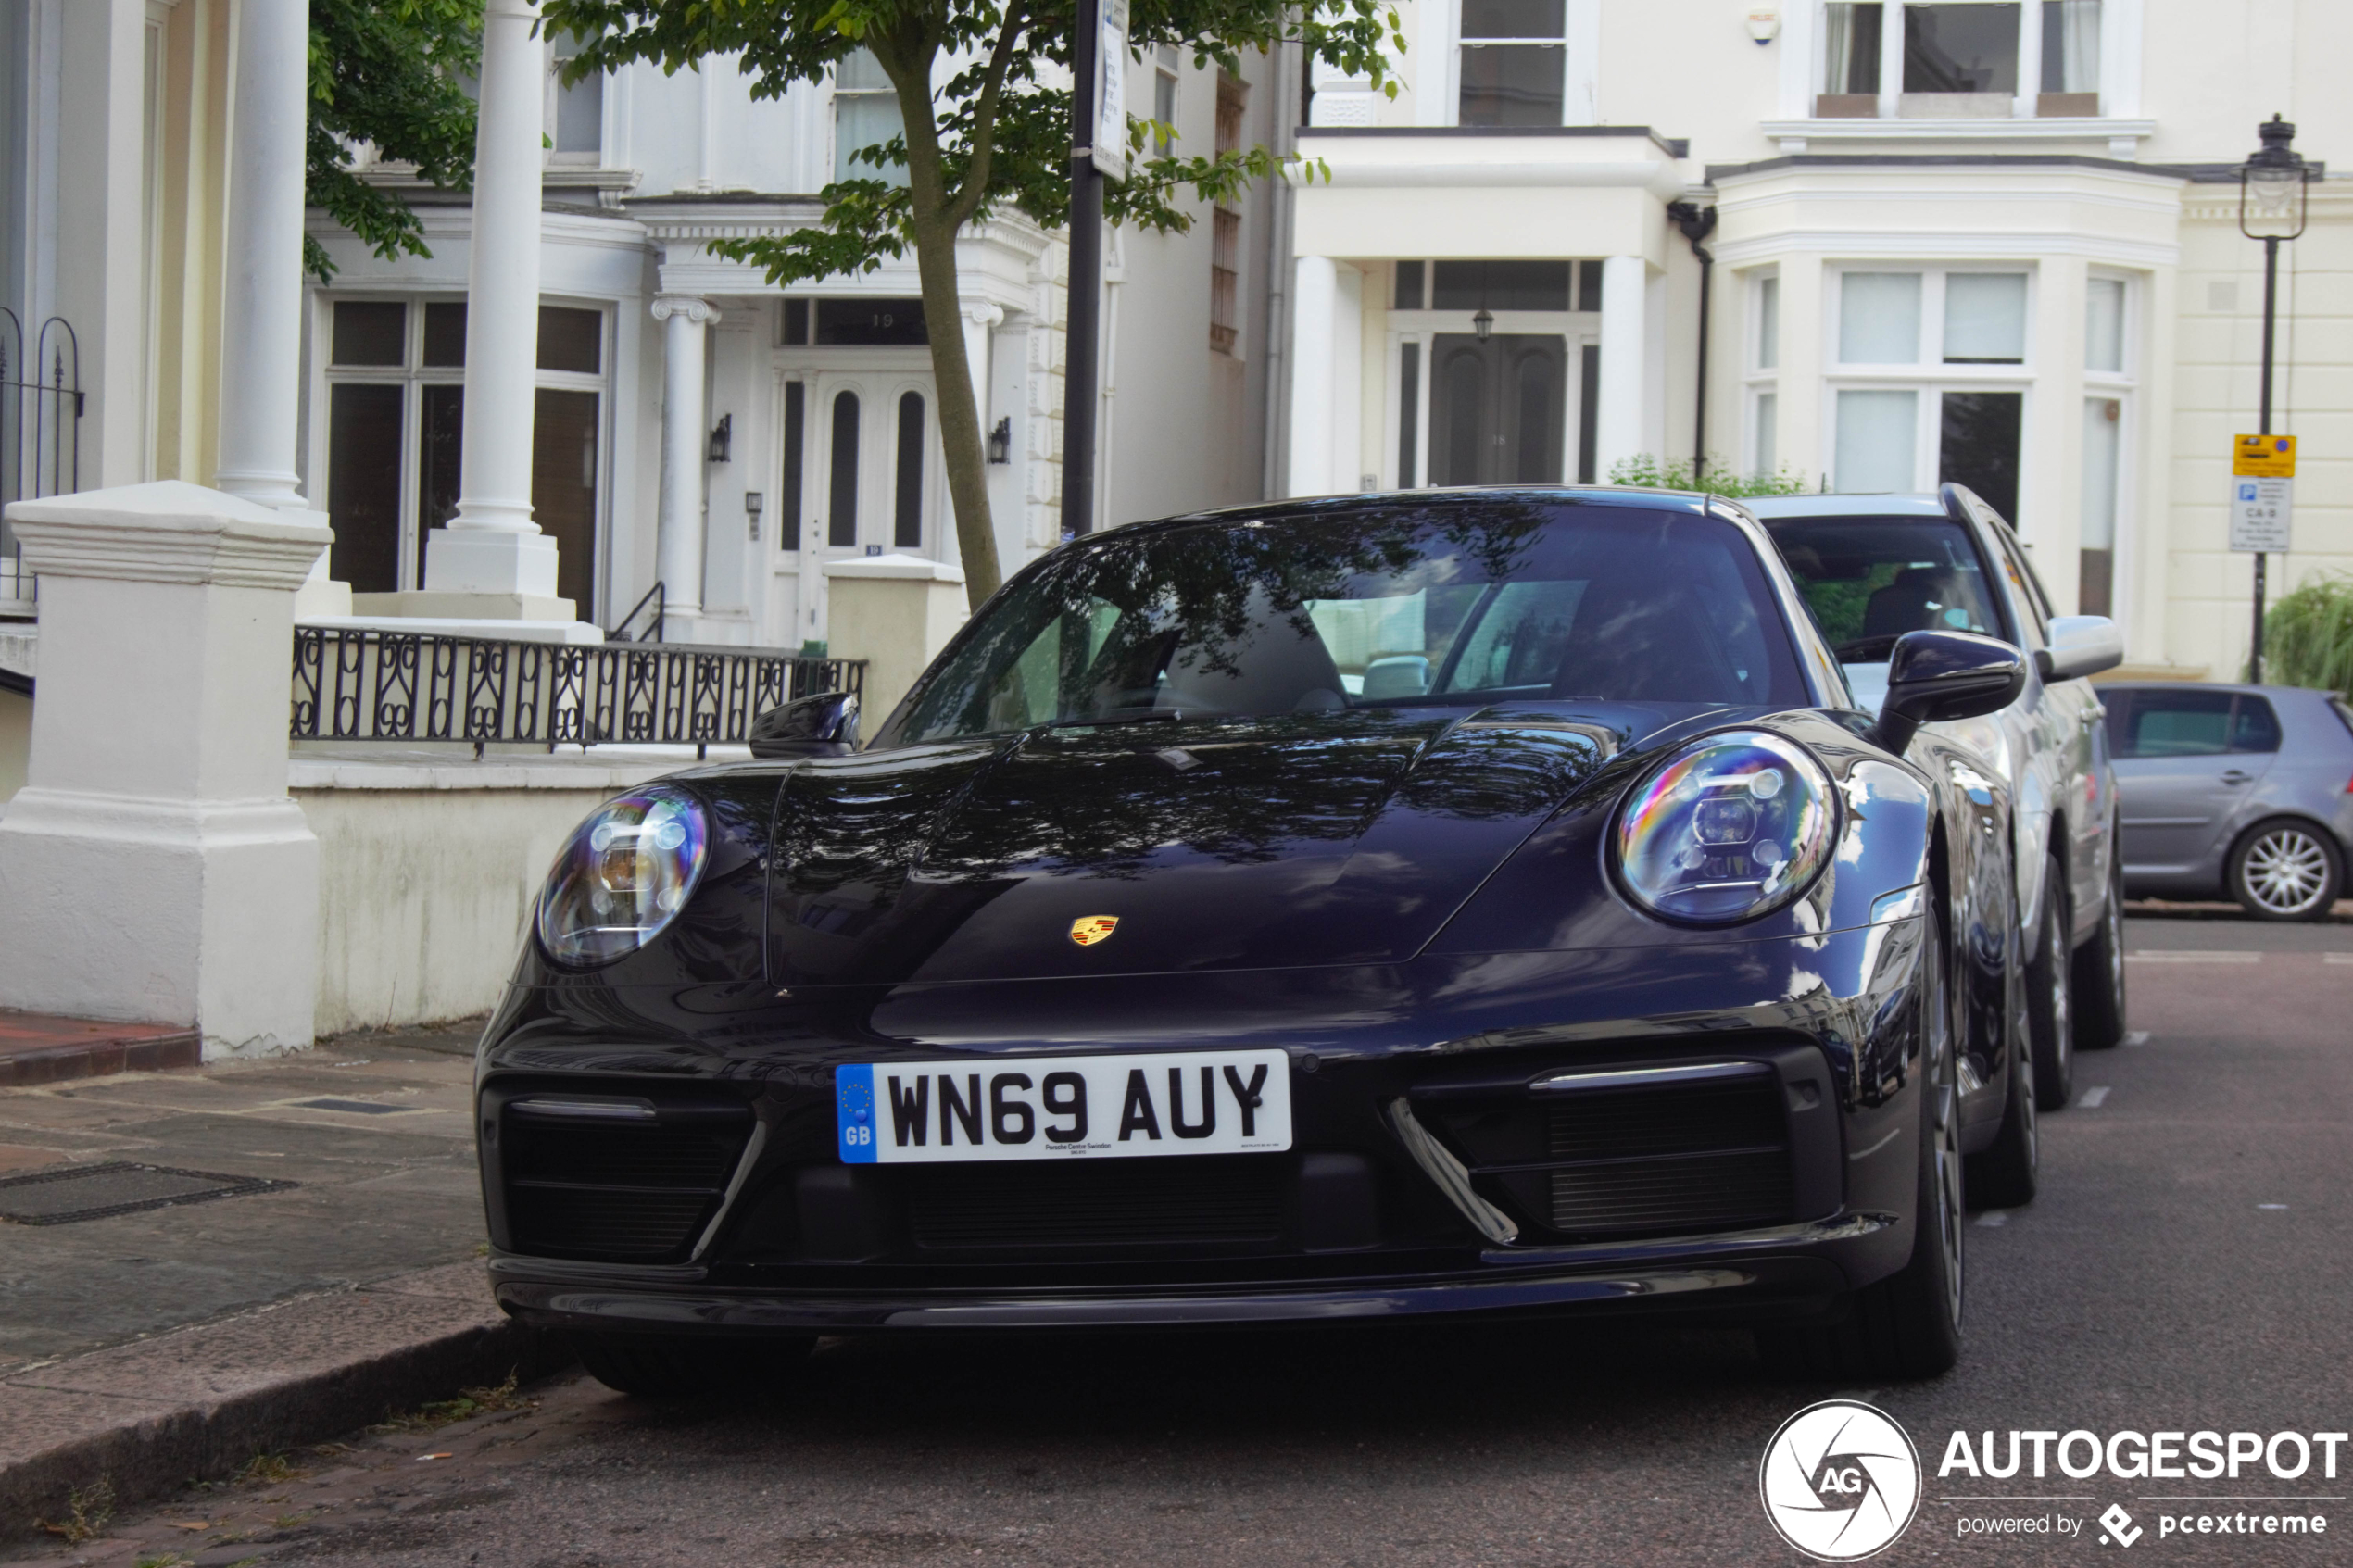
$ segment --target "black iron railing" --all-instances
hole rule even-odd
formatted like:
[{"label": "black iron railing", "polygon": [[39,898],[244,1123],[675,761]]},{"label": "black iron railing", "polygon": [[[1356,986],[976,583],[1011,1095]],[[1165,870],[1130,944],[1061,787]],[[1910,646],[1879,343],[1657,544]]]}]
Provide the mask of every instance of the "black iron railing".
[{"label": "black iron railing", "polygon": [[662,642],[666,615],[666,583],[658,580],[648,592],[616,626],[605,629],[607,642]]},{"label": "black iron railing", "polygon": [[756,715],[792,698],[836,690],[862,691],[864,660],[797,658],[776,650],[680,644],[573,644],[401,633],[372,629],[299,626],[295,631],[291,731],[293,739],[371,743],[472,742],[478,757],[487,745],[743,745]]},{"label": "black iron railing", "polygon": [[[40,326],[31,360],[25,356],[23,325],[12,311],[0,307],[0,503],[74,493],[79,487],[79,433],[85,398],[79,382],[78,339],[69,322],[53,316]],[[0,523],[0,601],[24,601],[35,598],[34,579],[21,569],[21,547],[11,528]]]}]

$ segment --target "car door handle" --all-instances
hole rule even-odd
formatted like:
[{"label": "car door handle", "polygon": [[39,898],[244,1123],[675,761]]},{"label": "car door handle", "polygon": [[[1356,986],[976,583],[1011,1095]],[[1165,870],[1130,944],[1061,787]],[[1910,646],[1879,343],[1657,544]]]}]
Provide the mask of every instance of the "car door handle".
[{"label": "car door handle", "polygon": [[2225,770],[2220,776],[2221,782],[2227,784],[2235,785],[2250,782],[2254,775],[2237,769]]}]

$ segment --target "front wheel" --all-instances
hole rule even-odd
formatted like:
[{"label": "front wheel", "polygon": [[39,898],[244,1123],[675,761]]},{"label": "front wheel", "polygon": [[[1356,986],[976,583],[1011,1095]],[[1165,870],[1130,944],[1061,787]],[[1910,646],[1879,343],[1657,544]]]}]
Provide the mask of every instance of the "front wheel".
[{"label": "front wheel", "polygon": [[2127,998],[2122,922],[2123,888],[2120,859],[2111,840],[2111,874],[2103,915],[2096,935],[2077,951],[2074,960],[2075,1047],[2080,1050],[2108,1049],[2120,1044],[2126,1032]]},{"label": "front wheel", "polygon": [[2061,1110],[2068,1104],[2071,1091],[2074,1031],[2070,937],[2072,923],[2069,914],[2064,865],[2055,854],[2047,859],[2045,871],[2045,886],[2037,958],[2027,966],[2028,1016],[2035,1109],[2046,1111]]},{"label": "front wheel", "polygon": [[2343,886],[2343,864],[2329,833],[2306,822],[2279,820],[2259,824],[2242,838],[2231,854],[2227,872],[2227,891],[2254,918],[2275,921],[2313,921],[2326,919]]},{"label": "front wheel", "polygon": [[1898,1273],[1851,1294],[1833,1323],[1760,1332],[1760,1346],[1769,1357],[1809,1378],[1919,1379],[1941,1375],[1957,1361],[1962,1336],[1964,1259],[1963,1164],[1953,991],[1947,981],[1941,916],[1931,915],[1925,923],[1922,982],[1916,995],[1921,1022],[1920,1084],[1923,1099],[1913,1252]]}]

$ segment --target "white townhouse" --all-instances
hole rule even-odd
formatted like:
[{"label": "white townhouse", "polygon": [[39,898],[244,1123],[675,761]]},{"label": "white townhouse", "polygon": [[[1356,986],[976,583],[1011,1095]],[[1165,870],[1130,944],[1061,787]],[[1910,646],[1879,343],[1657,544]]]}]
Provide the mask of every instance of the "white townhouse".
[{"label": "white townhouse", "polygon": [[[897,104],[871,56],[855,56],[832,79],[761,101],[729,57],[673,76],[641,66],[566,87],[554,75],[570,40],[547,43],[532,515],[560,547],[560,591],[582,619],[614,627],[658,582],[664,592],[666,640],[797,646],[827,636],[825,563],[888,552],[958,561],[939,441],[929,333],[963,333],[988,440],[990,495],[1000,559],[1008,573],[1058,541],[1066,245],[1014,213],[973,227],[960,242],[961,310],[953,321],[925,320],[912,256],[873,272],[776,288],[755,268],[712,256],[711,240],[785,234],[818,220],[824,184],[863,171],[849,155],[896,130]],[[424,536],[457,510],[472,207],[386,167],[371,172],[417,205],[433,257],[382,261],[317,212],[308,227],[340,268],[309,299],[303,454],[312,496],[336,528],[333,567],[362,614],[433,611],[424,585]],[[1099,520],[1118,521],[1261,496],[1270,488],[1268,279],[1281,265],[1273,191],[1259,189],[1232,209],[1202,208],[1184,235],[1114,232],[1107,246]],[[1187,149],[1269,141],[1299,98],[1298,80],[1252,56],[1239,79],[1163,55],[1130,64],[1129,102],[1176,126]]]},{"label": "white townhouse", "polygon": [[[2298,153],[2353,176],[2353,5],[2322,0],[1401,0],[1407,50],[1396,99],[1318,71],[1298,146],[1329,171],[1294,190],[1285,490],[1301,495],[1421,484],[1600,479],[1638,453],[1688,461],[1698,443],[1730,466],[1857,492],[1968,483],[2017,522],[2060,608],[2118,614],[2134,667],[2190,678],[2236,679],[2246,656],[2252,557],[2227,552],[2228,440],[2256,428],[2263,245],[2240,234],[2238,169],[2273,113],[2296,124]],[[2282,248],[2275,428],[2301,437],[2293,555],[2271,563],[2272,594],[2321,569],[2353,567],[2353,178],[2312,184],[2308,232]],[[1714,260],[1703,358],[1700,264],[1686,228]]]}]

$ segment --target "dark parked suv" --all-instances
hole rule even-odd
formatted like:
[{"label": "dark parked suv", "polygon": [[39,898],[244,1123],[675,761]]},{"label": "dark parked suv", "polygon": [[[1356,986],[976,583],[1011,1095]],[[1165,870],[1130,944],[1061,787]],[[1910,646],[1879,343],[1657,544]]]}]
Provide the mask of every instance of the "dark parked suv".
[{"label": "dark parked suv", "polygon": [[2353,854],[2353,707],[2329,692],[2278,686],[2120,683],[2104,687],[2108,732],[2122,802],[2121,849],[2127,892],[2141,897],[2234,899],[2257,919],[2321,920],[2345,893],[2347,859]]}]

